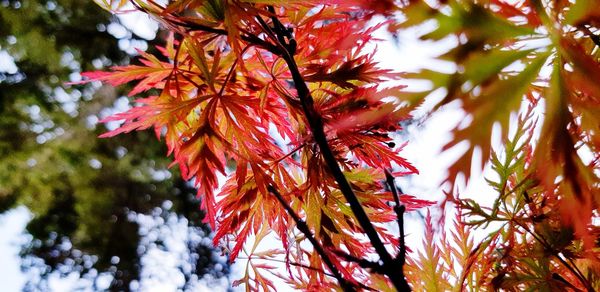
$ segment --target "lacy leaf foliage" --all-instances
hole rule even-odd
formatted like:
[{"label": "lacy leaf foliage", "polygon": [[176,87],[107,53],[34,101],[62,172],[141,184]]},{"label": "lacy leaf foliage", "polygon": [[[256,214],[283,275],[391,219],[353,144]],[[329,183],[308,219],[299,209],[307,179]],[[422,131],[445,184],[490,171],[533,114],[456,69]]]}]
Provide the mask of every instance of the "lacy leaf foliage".
[{"label": "lacy leaf foliage", "polygon": [[[454,139],[446,145],[447,150],[466,140],[469,149],[449,169],[449,181],[454,182],[460,172],[468,178],[471,170],[471,159],[476,148],[481,148],[483,155],[476,165],[482,166],[491,153],[491,138],[494,125],[499,125],[506,138],[511,113],[519,112],[523,101],[541,98],[542,103],[537,106],[544,111],[545,118],[539,121],[542,136],[534,150],[532,168],[549,196],[560,198],[563,218],[574,226],[580,236],[587,237],[593,210],[597,209],[600,202],[598,167],[599,149],[598,128],[600,124],[600,93],[598,83],[600,75],[598,27],[600,18],[595,8],[600,2],[591,0],[580,0],[575,2],[531,0],[514,2],[493,0],[489,1],[451,1],[429,5],[420,1],[413,2],[403,9],[407,20],[397,26],[401,28],[415,26],[432,19],[438,27],[420,37],[425,40],[435,41],[445,38],[455,38],[459,44],[438,58],[455,64],[456,72],[450,74],[427,69],[408,76],[412,78],[429,80],[434,84],[431,90],[405,95],[403,99],[417,107],[432,91],[442,88],[447,92],[436,108],[458,100],[472,121],[466,126],[459,125],[454,131]],[[584,151],[592,155],[581,156]]]},{"label": "lacy leaf foliage", "polygon": [[[417,107],[433,92],[442,89],[446,94],[435,106],[435,110],[454,101],[460,103],[471,121],[457,126],[454,131],[454,139],[445,146],[446,150],[466,141],[469,145],[466,152],[450,167],[448,180],[454,185],[459,174],[463,173],[468,181],[475,149],[482,149],[483,156],[474,164],[481,168],[485,162],[490,163],[498,178],[488,180],[494,190],[492,206],[483,206],[476,200],[462,199],[454,188],[447,198],[458,206],[460,215],[451,236],[441,236],[439,244],[426,243],[426,253],[417,257],[416,267],[430,267],[448,288],[476,290],[486,287],[490,290],[581,291],[594,291],[598,289],[598,227],[593,221],[598,215],[599,193],[599,172],[598,129],[600,125],[598,79],[600,52],[599,26],[598,1],[544,1],[540,0],[512,1],[491,0],[487,1],[451,1],[429,2],[413,1],[402,9],[405,19],[397,28],[415,27],[431,20],[437,26],[420,37],[427,41],[455,39],[457,45],[438,58],[456,65],[456,71],[451,73],[429,70],[408,74],[409,78],[429,80],[433,85],[431,90],[403,95],[403,100]],[[464,228],[492,231],[488,237],[476,243],[466,259],[460,247],[473,239],[460,233]],[[492,131],[498,124],[501,128],[503,140],[502,147],[492,152]],[[511,125],[517,129],[514,135],[508,136],[508,130]],[[433,285],[413,278],[416,285]],[[518,121],[510,121],[515,113],[520,114]],[[461,267],[461,274],[455,274],[456,266]],[[427,290],[441,288],[422,286]]]},{"label": "lacy leaf foliage", "polygon": [[[598,234],[598,226],[587,227],[596,238],[594,244],[587,246],[582,238],[577,237],[573,227],[562,219],[560,208],[561,201],[546,194],[543,185],[534,177],[532,138],[538,120],[533,113],[539,102],[536,98],[518,119],[516,132],[504,142],[504,150],[492,153],[491,162],[496,178],[488,180],[494,191],[495,200],[492,207],[486,207],[471,199],[458,200],[458,212],[449,235],[444,231],[439,238],[435,238],[431,217],[426,218],[425,250],[409,258],[407,275],[415,290],[434,291],[444,290],[463,291],[493,290],[520,291],[527,289],[531,291],[596,291],[600,288]],[[485,238],[476,241],[473,235],[477,229],[487,231]]]},{"label": "lacy leaf foliage", "polygon": [[[138,79],[133,95],[159,88],[160,94],[138,99],[138,106],[109,120],[126,120],[122,127],[104,136],[153,127],[164,140],[185,178],[194,178],[210,221],[217,229],[216,240],[228,241],[232,260],[242,251],[251,259],[273,259],[283,253],[289,271],[288,282],[300,289],[334,288],[336,284],[325,271],[321,256],[302,246],[306,234],[297,231],[289,215],[268,190],[274,187],[309,226],[318,240],[334,257],[336,266],[344,277],[374,289],[386,290],[390,280],[377,273],[370,273],[356,261],[345,261],[333,251],[345,250],[353,258],[375,253],[370,244],[355,234],[360,233],[359,225],[340,190],[312,134],[311,121],[306,119],[306,104],[298,97],[296,69],[307,84],[318,116],[322,118],[328,142],[372,223],[387,223],[399,219],[391,207],[394,197],[382,186],[382,169],[401,168],[397,174],[417,173],[416,169],[400,156],[388,133],[400,130],[399,124],[433,92],[443,89],[446,96],[434,105],[435,110],[452,102],[460,103],[472,122],[458,126],[445,150],[467,141],[468,149],[449,169],[448,181],[454,186],[460,172],[468,178],[475,149],[482,149],[482,159],[474,164],[481,168],[489,160],[500,180],[489,180],[496,193],[494,205],[486,208],[451,191],[447,197],[460,209],[451,232],[436,243],[432,221],[428,218],[425,249],[407,260],[407,277],[416,290],[481,289],[597,289],[596,227],[591,224],[600,202],[598,168],[600,75],[598,27],[600,23],[597,0],[559,1],[528,0],[518,1],[348,1],[171,1],[165,7],[150,0],[128,2],[151,15],[174,33],[161,49],[163,56],[141,55],[141,64],[114,68],[114,73],[88,73],[87,77],[117,85]],[[454,39],[457,45],[438,59],[451,62],[457,69],[451,73],[425,69],[405,77],[431,81],[432,89],[421,92],[407,92],[401,87],[383,88],[380,83],[400,78],[397,73],[379,68],[364,48],[380,25],[392,32],[433,23],[435,27],[421,37],[426,40]],[[275,289],[272,282],[260,274],[260,269],[279,274],[272,266],[250,260],[245,277],[235,284],[245,283],[251,289]],[[281,242],[284,250],[257,251],[257,244],[245,249],[246,239],[252,234],[258,242],[273,232]],[[503,132],[503,156],[492,152],[492,131],[497,124]],[[490,237],[479,242],[469,237],[471,229],[497,227]],[[375,227],[385,243],[398,248],[398,239],[380,224]],[[425,206],[429,203],[405,195],[400,198],[409,210]],[[385,15],[387,21],[375,27],[368,24],[375,14]],[[106,9],[121,9],[128,1],[103,2]],[[226,176],[226,182],[218,194],[213,193],[219,184],[218,172]],[[511,122],[520,129],[509,139],[507,133]],[[521,112],[521,118],[514,124],[510,116]],[[292,68],[286,54],[291,54],[296,68]],[[534,108],[543,113],[543,119],[536,116]]]},{"label": "lacy leaf foliage", "polygon": [[[102,136],[107,137],[136,130],[154,128],[158,137],[164,140],[186,179],[194,179],[209,221],[216,230],[215,242],[225,242],[232,261],[243,251],[245,257],[263,259],[283,254],[288,269],[297,268],[297,273],[289,272],[288,281],[298,289],[335,288],[337,283],[325,272],[322,258],[303,243],[305,234],[299,233],[289,215],[268,188],[275,188],[308,225],[320,243],[333,256],[332,250],[345,250],[351,257],[360,258],[375,251],[367,240],[355,235],[363,232],[331,173],[313,136],[289,68],[282,57],[283,51],[290,52],[314,99],[315,110],[322,119],[329,144],[360,202],[385,243],[398,249],[398,237],[381,224],[393,222],[398,218],[392,207],[394,200],[391,192],[385,189],[383,170],[396,168],[399,174],[417,173],[417,169],[397,154],[403,146],[396,146],[389,134],[401,129],[399,123],[410,116],[392,97],[398,95],[402,87],[380,87],[378,83],[398,79],[399,74],[377,67],[372,55],[364,52],[365,46],[373,41],[372,33],[382,25],[370,26],[368,21],[381,7],[374,2],[364,1],[197,1],[172,1],[166,7],[151,1],[131,1],[135,7],[153,16],[172,32],[165,45],[159,48],[163,56],[155,56],[140,52],[139,64],[113,68],[112,72],[88,72],[83,76],[117,85],[137,81],[130,95],[140,95],[152,89],[159,89],[159,94],[137,99],[137,106],[104,121],[125,121],[121,127]],[[336,258],[334,262],[341,274],[356,285],[388,287],[385,276],[370,273],[355,263]],[[260,273],[271,270],[270,266],[250,260],[245,277],[236,283],[255,289],[275,289],[271,281]],[[282,243],[283,251],[258,251],[258,242],[271,233]],[[429,206],[430,202],[403,195],[399,197],[408,210]],[[288,35],[275,41],[273,30],[286,31]],[[217,194],[220,173],[227,179]],[[105,8],[121,8],[124,2],[116,1]],[[244,246],[251,234],[254,238],[254,246]]]}]

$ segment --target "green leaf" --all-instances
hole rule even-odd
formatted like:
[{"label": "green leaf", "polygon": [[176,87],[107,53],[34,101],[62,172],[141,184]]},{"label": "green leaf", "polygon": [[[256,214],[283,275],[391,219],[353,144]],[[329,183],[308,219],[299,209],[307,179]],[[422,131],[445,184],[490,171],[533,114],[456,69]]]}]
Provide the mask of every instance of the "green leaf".
[{"label": "green leaf", "polygon": [[320,233],[321,227],[321,216],[322,212],[321,208],[323,203],[322,204],[322,199],[320,194],[315,192],[308,193],[307,203],[305,207],[306,219],[307,225],[310,227],[314,227],[316,236]]},{"label": "green leaf", "polygon": [[464,64],[464,73],[462,79],[471,81],[475,86],[495,76],[508,66],[515,62],[524,58],[535,50],[534,49],[517,51],[513,50],[503,50],[499,48],[496,48],[489,51],[473,54],[470,56]]},{"label": "green leaf", "polygon": [[508,21],[497,17],[488,10],[477,4],[471,4],[466,7],[454,2],[450,4],[451,10],[451,15],[445,15],[439,12],[434,18],[438,23],[437,29],[432,32],[425,35],[421,38],[426,39],[439,40],[453,33],[465,33],[469,40],[479,42],[486,40],[495,42],[521,36],[535,34],[533,29],[523,26],[517,26]]},{"label": "green leaf", "polygon": [[211,72],[209,65],[206,58],[205,52],[202,45],[196,41],[192,39],[188,38],[185,43],[188,49],[188,51],[193,60],[195,65],[200,69],[207,85],[210,86],[214,93],[215,91],[214,84],[214,76]]},{"label": "green leaf", "polygon": [[470,141],[469,150],[451,166],[449,170],[449,180],[453,182],[460,171],[468,176],[471,168],[471,160],[475,147],[479,146],[483,154],[479,164],[482,168],[484,162],[491,153],[491,137],[493,125],[498,121],[503,129],[507,130],[510,113],[518,110],[520,104],[523,96],[527,91],[531,84],[537,77],[540,70],[550,54],[546,52],[540,54],[518,74],[502,80],[493,83],[481,89],[481,94],[476,98],[463,98],[465,111],[472,114],[473,120],[470,125],[463,129],[455,129],[455,138],[443,148],[448,149],[463,141]]}]

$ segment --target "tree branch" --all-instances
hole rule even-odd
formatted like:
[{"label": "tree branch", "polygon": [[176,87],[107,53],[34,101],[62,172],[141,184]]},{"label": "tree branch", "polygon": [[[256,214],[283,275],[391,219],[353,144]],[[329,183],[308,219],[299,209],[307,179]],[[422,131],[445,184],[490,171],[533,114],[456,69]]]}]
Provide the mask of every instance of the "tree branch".
[{"label": "tree branch", "polygon": [[[357,220],[359,224],[369,239],[383,263],[383,270],[398,291],[410,291],[410,287],[406,281],[402,268],[397,266],[396,262],[387,251],[377,232],[350,185],[343,173],[334,154],[329,146],[326,135],[324,131],[324,123],[321,117],[317,112],[314,105],[314,101],[293,56],[289,50],[290,44],[281,44],[278,39],[288,37],[280,31],[274,31],[279,36],[273,40],[282,51],[281,56],[288,66],[303,109],[304,114],[308,122],[314,138],[332,175],[335,179],[341,192],[344,196]],[[279,21],[275,17],[274,21]]]},{"label": "tree branch", "polygon": [[600,36],[599,36],[595,34],[585,25],[580,25],[579,28],[593,41],[596,46],[600,47]]},{"label": "tree branch", "polygon": [[382,268],[380,264],[366,259],[360,258],[358,258],[352,255],[340,250],[333,250],[333,253],[347,261],[356,263],[361,267],[365,269],[369,269],[374,272],[376,273],[383,274]]},{"label": "tree branch", "polygon": [[397,218],[397,222],[399,229],[399,254],[397,255],[395,260],[399,262],[402,267],[405,263],[406,252],[405,239],[404,225],[403,216],[406,209],[404,205],[400,203],[398,192],[392,174],[386,169],[385,171],[386,181],[393,195],[394,200],[395,204],[394,208]]}]

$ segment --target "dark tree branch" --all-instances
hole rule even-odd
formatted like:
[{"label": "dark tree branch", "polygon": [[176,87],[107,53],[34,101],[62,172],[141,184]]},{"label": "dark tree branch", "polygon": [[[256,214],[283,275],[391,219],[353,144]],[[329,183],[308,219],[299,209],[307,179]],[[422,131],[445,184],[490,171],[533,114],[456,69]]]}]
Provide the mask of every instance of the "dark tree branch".
[{"label": "dark tree branch", "polygon": [[343,251],[339,250],[333,250],[333,253],[347,261],[356,263],[362,268],[371,270],[371,271],[376,273],[383,274],[382,267],[380,264],[366,259],[360,258],[358,258]]},{"label": "dark tree branch", "polygon": [[595,34],[585,25],[582,25],[578,26],[592,41],[593,41],[596,46],[600,47],[600,36],[599,36]]},{"label": "dark tree branch", "polygon": [[[349,204],[352,211],[361,227],[369,239],[383,263],[383,270],[398,291],[410,291],[410,287],[407,283],[401,267],[398,266],[396,262],[388,252],[385,247],[372,223],[343,173],[334,154],[329,146],[326,135],[324,131],[324,123],[321,117],[317,112],[314,105],[314,101],[299,69],[289,49],[291,43],[283,44],[279,43],[279,38],[284,38],[288,36],[282,35],[273,40],[282,51],[281,56],[287,64],[293,79],[304,114],[308,122],[314,138],[332,175],[338,184],[340,190]],[[279,30],[278,35],[283,33]],[[274,21],[278,21],[275,17]]]},{"label": "dark tree branch", "polygon": [[[252,45],[259,47],[268,51],[276,55],[280,55],[282,51],[278,47],[262,39],[255,35],[251,34],[244,34],[239,37],[243,40],[247,42]],[[228,34],[226,30],[222,29],[214,28],[199,24],[195,23],[186,22],[182,22],[174,23],[179,26],[184,27],[191,31],[201,31],[211,33],[218,35],[227,36]]]},{"label": "dark tree branch", "polygon": [[386,169],[385,171],[386,181],[393,195],[394,200],[395,204],[394,208],[397,218],[397,222],[399,229],[399,253],[396,257],[396,259],[402,267],[405,263],[406,251],[405,240],[404,223],[403,216],[406,209],[404,205],[400,201],[397,188],[395,184],[394,178],[390,172]]},{"label": "dark tree branch", "polygon": [[322,259],[325,264],[337,280],[344,291],[357,291],[346,279],[344,279],[336,267],[333,263],[324,249],[320,244],[314,237],[308,226],[295,212],[287,203],[283,198],[279,192],[270,184],[267,188],[277,199],[284,208],[288,214],[292,217],[296,224],[298,229],[302,232],[311,243],[314,249],[319,255]]}]

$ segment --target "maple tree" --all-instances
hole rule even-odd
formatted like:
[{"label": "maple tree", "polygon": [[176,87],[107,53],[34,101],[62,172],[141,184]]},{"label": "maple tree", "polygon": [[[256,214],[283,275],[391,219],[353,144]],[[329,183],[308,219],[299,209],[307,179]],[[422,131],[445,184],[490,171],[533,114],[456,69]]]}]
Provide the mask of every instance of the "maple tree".
[{"label": "maple tree", "polygon": [[[598,190],[600,73],[597,1],[453,1],[373,1],[179,0],[163,4],[150,0],[97,1],[105,8],[120,11],[129,4],[158,20],[171,34],[157,57],[140,51],[140,65],[116,67],[110,72],[89,72],[83,76],[115,85],[138,81],[130,95],[148,94],[131,109],[105,120],[125,122],[103,137],[150,128],[168,145],[168,151],[186,179],[194,179],[210,224],[216,229],[215,242],[225,245],[232,261],[242,252],[249,259],[244,277],[236,282],[252,290],[276,288],[265,272],[278,275],[297,289],[396,290],[507,289],[596,290],[600,284],[597,239],[598,229],[592,222],[600,202]],[[449,169],[448,181],[453,184],[445,200],[458,208],[454,226],[436,242],[431,217],[427,218],[424,251],[406,254],[402,213],[433,204],[398,192],[393,177],[419,172],[397,153],[403,148],[395,144],[389,134],[401,130],[400,123],[433,92],[444,88],[445,96],[433,108],[459,101],[471,121],[457,126],[447,149],[467,141],[467,150]],[[405,75],[378,67],[364,47],[373,41],[372,32],[384,27],[392,32],[433,22],[436,26],[421,38],[429,40],[456,39],[457,46],[439,58],[451,62],[457,69],[451,73],[427,70]],[[493,207],[482,206],[474,200],[461,198],[456,184],[461,173],[468,177],[476,148],[484,155],[474,164],[481,168],[489,161],[498,177],[488,181],[497,194]],[[384,86],[399,78],[430,80],[431,90],[410,93],[401,86]],[[270,236],[277,238],[283,249],[257,250],[258,242]],[[470,231],[481,228],[494,229],[489,238],[475,244]],[[492,131],[499,124],[505,143],[492,152]],[[283,256],[288,275],[279,273],[267,262]],[[379,24],[370,22],[376,14],[387,19]],[[387,227],[396,221],[399,235]],[[218,172],[227,177],[220,188]],[[511,123],[517,131],[508,134]]]}]

